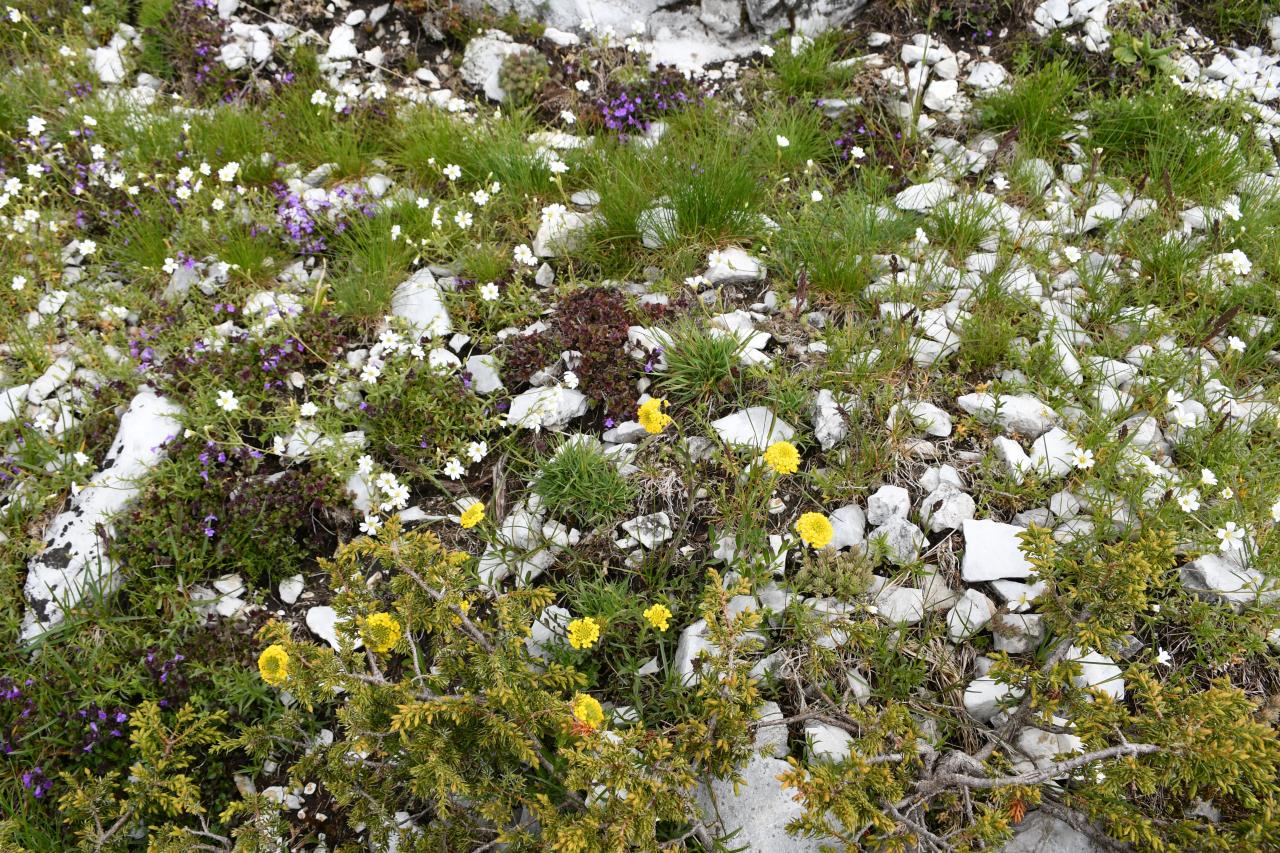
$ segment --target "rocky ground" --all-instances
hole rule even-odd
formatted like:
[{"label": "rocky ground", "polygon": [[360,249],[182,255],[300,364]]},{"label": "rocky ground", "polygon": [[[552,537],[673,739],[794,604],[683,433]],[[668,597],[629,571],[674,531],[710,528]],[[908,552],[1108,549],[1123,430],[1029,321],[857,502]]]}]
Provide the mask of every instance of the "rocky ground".
[{"label": "rocky ground", "polygon": [[11,6],[1,40],[13,67],[0,84],[0,568],[8,642],[0,663],[0,848],[17,850],[1243,850],[1278,849],[1280,567],[1280,241],[1280,8],[1257,2],[796,2],[415,4],[148,0]]}]

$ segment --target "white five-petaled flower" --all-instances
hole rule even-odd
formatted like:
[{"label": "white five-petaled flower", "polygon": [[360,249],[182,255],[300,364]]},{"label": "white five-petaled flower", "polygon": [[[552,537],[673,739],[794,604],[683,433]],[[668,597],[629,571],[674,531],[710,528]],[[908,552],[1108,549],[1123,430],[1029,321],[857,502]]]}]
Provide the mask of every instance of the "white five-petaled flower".
[{"label": "white five-petaled flower", "polygon": [[30,136],[37,137],[43,133],[47,127],[47,122],[42,118],[38,116],[30,116],[27,121],[27,131]]},{"label": "white five-petaled flower", "polygon": [[1198,489],[1189,489],[1179,490],[1176,498],[1180,508],[1185,512],[1193,512],[1199,508],[1200,504],[1200,497]]},{"label": "white five-petaled flower", "polygon": [[11,281],[11,289],[15,291],[20,291],[24,289],[28,281],[26,277],[22,275],[14,275]]},{"label": "white five-petaled flower", "polygon": [[588,92],[591,88],[590,82],[586,80],[577,80],[574,85],[576,90],[583,93]]},{"label": "white five-petaled flower", "polygon": [[457,181],[462,175],[462,171],[459,165],[450,163],[445,166],[442,173],[451,181]]},{"label": "white five-petaled flower", "polygon": [[482,461],[487,454],[488,450],[487,443],[482,441],[478,442],[474,441],[469,443],[466,449],[466,456],[474,463],[478,463]]},{"label": "white five-petaled flower", "polygon": [[513,256],[516,262],[531,267],[536,266],[538,262],[537,258],[528,245],[524,244],[519,244],[513,251]]},{"label": "white five-petaled flower", "polygon": [[382,522],[377,516],[371,515],[366,515],[359,526],[361,533],[370,536],[377,536],[382,526]]},{"label": "white five-petaled flower", "polygon": [[816,203],[824,200],[824,196],[820,191],[815,189],[810,194],[811,201]]},{"label": "white five-petaled flower", "polygon": [[1273,522],[1280,523],[1280,498],[1274,503],[1273,503],[1270,509],[1270,514]]},{"label": "white five-petaled flower", "polygon": [[471,193],[472,201],[478,206],[483,207],[490,199],[490,195],[485,189],[478,189]]},{"label": "white five-petaled flower", "polygon": [[443,471],[444,475],[452,480],[458,480],[465,474],[465,468],[462,462],[456,457],[451,457],[444,466]]},{"label": "white five-petaled flower", "polygon": [[240,169],[240,164],[234,160],[221,167],[218,171],[219,180],[225,183],[229,183],[233,181]]},{"label": "white five-petaled flower", "polygon": [[1236,249],[1231,251],[1228,256],[1228,264],[1232,272],[1241,277],[1248,276],[1252,269],[1252,262],[1241,250]]},{"label": "white five-petaled flower", "polygon": [[1246,348],[1246,344],[1244,340],[1237,336],[1232,335],[1227,338],[1226,343],[1228,351],[1239,352],[1244,352]]},{"label": "white five-petaled flower", "polygon": [[469,228],[473,222],[473,215],[470,211],[461,210],[456,212],[453,218],[455,224],[464,229]]},{"label": "white five-petaled flower", "polygon": [[569,166],[560,159],[552,159],[548,165],[548,169],[554,174],[558,175],[566,173],[569,169]]},{"label": "white five-petaled flower", "polygon": [[1214,472],[1206,468],[1202,468],[1200,475],[1200,483],[1205,486],[1212,486],[1218,484],[1218,479]]},{"label": "white five-petaled flower", "polygon": [[1245,532],[1243,528],[1239,527],[1235,522],[1229,521],[1222,527],[1217,529],[1216,534],[1220,541],[1219,547],[1221,551],[1230,551],[1243,545]]},{"label": "white five-petaled flower", "polygon": [[488,302],[497,301],[500,297],[500,290],[496,283],[490,282],[481,286],[479,293],[482,300]]},{"label": "white five-petaled flower", "polygon": [[314,403],[310,401],[306,401],[300,405],[299,411],[301,416],[307,418],[314,417],[318,411],[318,406]]},{"label": "white five-petaled flower", "polygon": [[228,413],[235,411],[240,406],[237,398],[233,391],[229,390],[220,390],[217,395],[217,399],[216,403],[219,408]]},{"label": "white five-petaled flower", "polygon": [[1220,497],[1224,500],[1230,500],[1234,495],[1234,491],[1230,486],[1226,486],[1221,489],[1220,493]]},{"label": "white five-petaled flower", "polygon": [[91,460],[89,456],[81,451],[76,451],[73,455],[73,459],[76,464],[82,466],[88,465]]},{"label": "white five-petaled flower", "polygon": [[357,470],[359,474],[366,476],[372,473],[374,466],[374,461],[372,457],[366,454],[361,456],[357,461]]},{"label": "white five-petaled flower", "polygon": [[95,241],[88,239],[79,241],[78,247],[80,252],[83,256],[87,257],[93,254],[97,251],[97,245]]},{"label": "white five-petaled flower", "polygon": [[579,384],[579,377],[572,371],[566,371],[562,379],[562,384],[569,389],[576,389]]},{"label": "white five-petaled flower", "polygon": [[1159,647],[1156,659],[1156,663],[1167,666],[1172,665],[1172,655],[1165,649]]},{"label": "white five-petaled flower", "polygon": [[1095,462],[1094,455],[1092,451],[1077,445],[1072,454],[1071,460],[1073,465],[1077,468],[1084,470],[1094,467]]},{"label": "white five-petaled flower", "polygon": [[1189,428],[1195,426],[1196,422],[1196,416],[1180,404],[1172,407],[1170,414],[1170,420],[1178,426],[1184,428]]},{"label": "white five-petaled flower", "polygon": [[790,140],[786,136],[780,135],[776,135],[775,139],[776,143],[779,148],[785,148],[790,146]]}]

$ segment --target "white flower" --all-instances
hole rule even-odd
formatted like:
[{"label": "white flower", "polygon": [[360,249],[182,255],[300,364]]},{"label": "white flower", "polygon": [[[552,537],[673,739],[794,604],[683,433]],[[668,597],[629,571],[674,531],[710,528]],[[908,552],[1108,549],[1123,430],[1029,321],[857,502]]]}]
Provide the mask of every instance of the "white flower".
[{"label": "white flower", "polygon": [[1086,470],[1093,467],[1095,463],[1093,452],[1077,445],[1072,454],[1071,460],[1074,466],[1079,469]]},{"label": "white flower", "polygon": [[524,244],[519,244],[513,251],[513,255],[516,262],[530,267],[536,266],[538,262],[536,257],[528,245]]},{"label": "white flower", "polygon": [[684,280],[686,285],[696,289],[710,284],[710,281],[703,274],[699,274],[688,277]]},{"label": "white flower", "polygon": [[239,403],[233,391],[229,390],[223,390],[218,392],[216,405],[225,412],[229,413],[234,411],[239,408]]},{"label": "white flower", "polygon": [[1220,492],[1220,497],[1224,500],[1229,500],[1234,497],[1234,492],[1232,488],[1226,485]]},{"label": "white flower", "polygon": [[445,166],[442,173],[451,181],[456,181],[463,175],[460,166],[451,163]]},{"label": "white flower", "polygon": [[553,203],[542,208],[540,216],[542,223],[546,224],[559,223],[564,219],[568,212],[565,205],[557,203]]},{"label": "white flower", "polygon": [[490,302],[497,301],[500,297],[499,287],[496,283],[490,282],[480,287],[479,293],[482,301]]},{"label": "white flower", "polygon": [[1270,509],[1270,514],[1273,522],[1280,523],[1280,498],[1274,503],[1273,503]]},{"label": "white flower", "polygon": [[373,472],[374,465],[374,461],[370,455],[362,455],[357,461],[357,470],[361,475],[366,476]]},{"label": "white flower", "polygon": [[37,414],[33,421],[33,426],[42,433],[49,433],[53,427],[55,422],[53,416],[45,409],[41,409]]},{"label": "white flower", "polygon": [[24,289],[28,281],[26,277],[21,275],[14,275],[11,282],[11,289],[15,291],[20,291]]},{"label": "white flower", "polygon": [[1232,521],[1227,523],[1222,527],[1217,529],[1216,534],[1220,541],[1219,547],[1221,551],[1229,551],[1243,545],[1245,531]]},{"label": "white flower", "polygon": [[1227,338],[1226,343],[1228,351],[1240,352],[1244,352],[1246,348],[1246,342],[1237,336],[1232,335]]},{"label": "white flower", "polygon": [[359,526],[360,532],[369,536],[376,536],[382,527],[382,522],[378,517],[371,515],[366,515]]},{"label": "white flower", "polygon": [[820,191],[815,189],[810,194],[811,201],[816,203],[824,200],[824,196]]},{"label": "white flower", "polygon": [[558,175],[566,173],[569,169],[569,166],[561,160],[557,159],[553,159],[548,165],[549,170],[554,174]]},{"label": "white flower", "polygon": [[384,471],[375,479],[374,484],[381,491],[388,494],[395,490],[399,485],[397,477],[393,473]]},{"label": "white flower", "polygon": [[1172,407],[1181,405],[1185,401],[1185,397],[1177,391],[1170,388],[1166,393],[1166,401],[1168,405]]},{"label": "white flower", "polygon": [[1248,257],[1240,250],[1236,249],[1228,254],[1227,263],[1232,272],[1241,277],[1249,275],[1252,269],[1252,263]]},{"label": "white flower", "polygon": [[561,111],[559,114],[560,119],[565,123],[571,125],[577,122],[576,115],[570,110],[566,109]]},{"label": "white flower", "polygon": [[1166,650],[1162,648],[1159,648],[1156,658],[1156,663],[1167,666],[1172,665],[1172,655]]},{"label": "white flower", "polygon": [[76,451],[73,455],[73,459],[76,464],[82,466],[88,465],[91,462],[90,457],[81,451]]},{"label": "white flower", "polygon": [[1079,262],[1081,260],[1082,254],[1080,250],[1073,246],[1067,246],[1062,248],[1061,253],[1068,263],[1074,264]]},{"label": "white flower", "polygon": [[363,383],[372,385],[376,383],[382,371],[382,363],[375,359],[371,359],[364,364],[361,373],[360,378]]},{"label": "white flower", "polygon": [[42,118],[38,116],[32,116],[28,118],[26,127],[29,136],[36,137],[44,133],[48,123]]},{"label": "white flower", "polygon": [[1200,495],[1197,489],[1187,489],[1179,490],[1177,494],[1177,501],[1180,507],[1183,511],[1188,513],[1196,511],[1200,506]]},{"label": "white flower", "polygon": [[849,156],[853,161],[865,159],[866,153],[864,149],[859,146],[851,146],[849,150]]},{"label": "white flower", "polygon": [[460,228],[467,229],[473,224],[473,215],[470,211],[461,210],[454,214],[453,220]]},{"label": "white flower", "polygon": [[178,171],[176,175],[177,179],[181,182],[190,182],[194,177],[194,172],[190,167],[183,166]]},{"label": "white flower", "polygon": [[767,58],[774,56],[775,52],[774,48],[768,45],[762,45],[759,49],[760,53]]},{"label": "white flower", "polygon": [[569,389],[576,389],[579,384],[579,377],[572,371],[566,371],[562,379],[562,384]]},{"label": "white flower", "polygon": [[483,207],[490,199],[490,194],[483,189],[476,189],[471,195],[472,201],[478,206]]},{"label": "white flower", "polygon": [[87,257],[95,253],[97,249],[97,245],[95,241],[87,239],[79,241],[79,251],[83,256]]},{"label": "white flower", "polygon": [[478,463],[482,461],[487,454],[488,450],[487,443],[482,441],[478,442],[473,441],[469,443],[466,449],[466,456],[474,463]]},{"label": "white flower", "polygon": [[1202,468],[1200,475],[1200,484],[1206,486],[1212,486],[1218,484],[1218,479],[1214,473],[1214,472],[1206,468]]},{"label": "white flower", "polygon": [[323,90],[315,90],[312,94],[310,100],[311,104],[321,106],[328,104],[329,100],[328,93]]},{"label": "white flower", "polygon": [[234,180],[240,168],[240,164],[234,160],[222,166],[218,171],[219,180],[225,183],[229,183]]},{"label": "white flower", "polygon": [[586,80],[577,80],[574,85],[576,90],[583,93],[588,92],[591,88],[590,82]]},{"label": "white flower", "polygon": [[1001,173],[997,173],[992,178],[992,186],[998,191],[1002,191],[1007,190],[1010,184],[1007,178]]},{"label": "white flower", "polygon": [[458,480],[464,475],[465,469],[461,461],[456,457],[451,457],[445,465],[443,469],[443,474],[451,480]]},{"label": "white flower", "polygon": [[775,139],[776,143],[779,148],[785,148],[790,146],[790,140],[786,136],[780,135],[776,135]]},{"label": "white flower", "polygon": [[315,416],[318,411],[318,406],[314,403],[310,401],[306,401],[300,405],[299,412],[302,417],[310,418]]}]

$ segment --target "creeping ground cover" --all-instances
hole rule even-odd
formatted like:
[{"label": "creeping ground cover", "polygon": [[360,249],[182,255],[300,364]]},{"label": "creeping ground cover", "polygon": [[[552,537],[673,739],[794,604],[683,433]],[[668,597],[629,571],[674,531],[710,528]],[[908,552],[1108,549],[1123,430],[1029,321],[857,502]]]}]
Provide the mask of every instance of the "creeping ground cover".
[{"label": "creeping ground cover", "polygon": [[0,10],[0,144],[0,852],[658,851],[788,853],[827,851],[1280,851],[1280,10],[1272,0],[902,0],[679,3],[165,0],[16,1]]}]

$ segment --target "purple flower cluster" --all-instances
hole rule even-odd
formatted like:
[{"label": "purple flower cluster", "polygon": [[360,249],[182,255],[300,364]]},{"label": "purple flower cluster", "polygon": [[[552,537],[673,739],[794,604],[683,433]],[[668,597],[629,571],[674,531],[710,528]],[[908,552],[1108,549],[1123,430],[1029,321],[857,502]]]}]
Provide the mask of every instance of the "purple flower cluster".
[{"label": "purple flower cluster", "polygon": [[52,781],[48,779],[40,765],[22,772],[21,778],[24,789],[28,790],[36,798],[42,798],[52,787]]},{"label": "purple flower cluster", "polygon": [[652,78],[633,86],[610,92],[608,96],[598,102],[604,126],[624,138],[631,134],[646,132],[652,121],[662,115],[701,101],[702,94],[692,87],[683,76],[669,71],[660,71]]},{"label": "purple flower cluster", "polygon": [[124,736],[123,725],[129,720],[129,715],[121,709],[107,710],[94,705],[80,710],[76,714],[84,726],[84,737],[81,747],[81,752],[90,754],[105,738],[118,739]]}]

